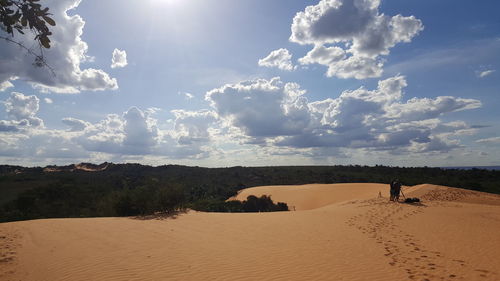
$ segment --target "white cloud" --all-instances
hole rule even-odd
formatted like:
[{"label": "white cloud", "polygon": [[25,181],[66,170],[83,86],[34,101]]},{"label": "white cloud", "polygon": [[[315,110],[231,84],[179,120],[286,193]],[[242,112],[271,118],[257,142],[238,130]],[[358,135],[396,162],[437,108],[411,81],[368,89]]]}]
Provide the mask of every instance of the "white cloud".
[{"label": "white cloud", "polygon": [[292,31],[290,41],[302,44],[311,44],[315,46],[307,55],[298,61],[302,64],[309,64],[316,63],[328,66],[327,76],[332,77],[363,79],[373,77],[378,77],[382,75],[383,60],[379,57],[389,55],[389,49],[401,42],[408,42],[424,28],[421,21],[412,16],[405,17],[400,15],[390,17],[379,13],[378,8],[380,4],[380,0],[322,0],[317,5],[309,6],[303,11],[296,14],[291,27]]},{"label": "white cloud", "polygon": [[406,152],[423,153],[438,151],[447,151],[460,147],[457,140],[451,139],[462,131],[472,129],[463,122],[442,123],[438,118],[447,113],[457,111],[477,108],[482,105],[479,101],[448,96],[431,99],[424,99],[413,98],[403,103],[404,88],[408,85],[403,76],[395,76],[379,82],[377,89],[371,91],[364,88],[344,92],[336,99],[331,98],[321,101],[309,102],[297,83],[284,83],[278,78],[267,80],[261,79],[226,85],[208,92],[206,97],[226,128],[228,138],[243,140],[244,143],[272,147],[288,147],[294,149],[302,149],[313,148],[311,155],[317,155],[317,149],[328,148],[337,155],[345,155],[340,149],[358,149],[385,150],[394,153],[402,153]]},{"label": "white cloud", "polygon": [[[75,140],[79,144],[89,151],[110,153],[111,154],[134,155],[147,154],[151,153],[153,147],[157,142],[158,129],[156,125],[157,120],[150,118],[148,113],[144,112],[136,107],[132,107],[121,115],[114,114],[110,114],[103,120],[95,124],[78,124],[77,129],[84,127],[83,134],[79,135]],[[72,126],[77,126],[78,120],[71,120]]]},{"label": "white cloud", "polygon": [[211,90],[207,93],[206,98],[214,108],[219,116],[235,127],[243,131],[246,136],[253,137],[272,137],[282,135],[289,135],[301,132],[302,128],[308,125],[307,101],[302,95],[306,92],[299,88],[298,84],[292,83],[283,84],[280,79],[276,77],[270,80],[260,79],[233,84],[228,84],[220,88]]},{"label": "white cloud", "polygon": [[158,125],[159,121],[151,116],[154,112],[149,110],[143,111],[136,107],[132,107],[121,115],[111,114],[105,119],[95,124],[90,124],[84,121],[75,119],[65,121],[69,125],[84,130],[73,140],[88,151],[95,152],[102,152],[117,155],[154,155],[178,159],[207,157],[210,153],[206,146],[210,140],[209,126],[216,120],[213,112],[203,111],[198,112],[179,110],[173,112],[176,117],[173,128],[168,130],[159,130]]},{"label": "white cloud", "polygon": [[214,112],[205,110],[206,111],[194,111],[176,110],[171,111],[175,115],[174,128],[173,133],[176,138],[178,143],[182,145],[190,145],[196,143],[204,142],[208,142],[210,139],[209,127],[217,120],[217,116]]},{"label": "white cloud", "polygon": [[120,50],[115,48],[112,54],[112,61],[111,68],[121,68],[125,67],[128,63],[127,62],[127,55],[125,50]]},{"label": "white cloud", "polygon": [[124,124],[123,131],[125,135],[123,142],[124,150],[129,154],[149,154],[151,151],[151,147],[155,145],[157,141],[156,138],[158,134],[156,124],[156,120],[149,120],[148,116],[144,114],[141,110],[136,107],[131,107],[128,111],[123,114]]},{"label": "white cloud", "polygon": [[178,92],[178,94],[184,96],[184,97],[186,100],[190,100],[194,98],[194,95],[190,93],[186,92]]},{"label": "white cloud", "polygon": [[124,124],[124,120],[118,114],[108,114],[104,120],[87,127],[85,129],[82,133],[74,137],[74,142],[76,143],[88,151],[97,152],[102,152],[110,154],[118,154],[123,151],[122,144],[125,137],[123,130]]},{"label": "white cloud", "polygon": [[488,138],[476,140],[477,143],[494,144],[500,143],[500,137],[490,137],[492,138]]},{"label": "white cloud", "polygon": [[449,96],[441,96],[434,99],[424,98],[413,98],[402,104],[395,104],[387,110],[386,117],[401,120],[410,121],[422,119],[429,119],[438,117],[446,113],[478,108],[482,105],[480,101],[472,99],[466,99]]},{"label": "white cloud", "polygon": [[35,95],[27,96],[21,93],[16,92],[12,92],[9,98],[4,102],[3,102],[6,108],[7,116],[15,120],[9,122],[12,126],[17,125],[18,128],[25,127],[43,127],[43,123],[42,119],[38,118],[36,115],[39,109],[39,99]]},{"label": "white cloud", "polygon": [[53,102],[53,100],[49,98],[44,98],[45,103],[50,104],[54,103]]},{"label": "white cloud", "polygon": [[373,77],[380,77],[382,73],[383,62],[373,59],[360,56],[351,56],[347,58],[347,59],[332,63],[328,65],[327,77],[337,77],[347,79],[345,78],[350,78],[363,79]]},{"label": "white cloud", "polygon": [[442,138],[438,136],[430,136],[429,141],[423,142],[413,142],[409,150],[412,152],[420,153],[435,152],[443,153],[444,152],[448,152],[453,149],[460,148],[459,141]]},{"label": "white cloud", "polygon": [[11,82],[7,80],[8,81],[4,81],[0,83],[0,92],[6,91],[8,89],[12,87],[14,87],[14,86]]},{"label": "white cloud", "polygon": [[117,83],[115,78],[110,78],[108,74],[102,70],[98,69],[89,68],[80,72],[79,79],[80,89],[83,90],[100,91],[108,89],[117,89],[118,87]]},{"label": "white cloud", "polygon": [[331,47],[326,47],[322,45],[317,45],[311,50],[303,57],[298,60],[300,64],[311,64],[316,63],[325,65],[329,65],[335,62],[337,62],[345,59],[346,55],[346,51],[344,49],[335,46]]},{"label": "white cloud", "polygon": [[[481,107],[480,101],[449,96],[430,98],[405,98],[404,88],[408,85],[404,76],[396,76],[380,81],[374,90],[362,88],[343,92],[331,98],[309,102],[306,91],[296,83],[285,83],[279,78],[250,80],[226,85],[207,92],[205,98],[212,109],[195,111],[173,110],[174,119],[169,123],[159,121],[155,116],[157,108],[142,109],[133,106],[122,114],[108,114],[103,120],[93,123],[69,117],[61,121],[68,126],[68,130],[51,130],[44,127],[43,122],[37,115],[39,108],[39,97],[13,93],[3,102],[9,120],[0,120],[0,157],[15,157],[57,159],[86,159],[99,155],[99,159],[141,159],[145,157],[163,159],[200,159],[211,157],[221,159],[233,157],[232,153],[241,149],[245,153],[258,153],[261,162],[268,155],[284,160],[288,157],[296,159],[345,159],[370,153],[381,153],[396,155],[438,154],[463,147],[459,140],[460,136],[472,134],[476,128],[461,121],[442,121],[441,117],[451,112]],[[496,143],[498,138],[477,140],[478,143]]]},{"label": "white cloud", "polygon": [[484,71],[479,71],[478,70],[477,75],[479,78],[483,78],[490,75],[496,71],[494,70],[486,70]]},{"label": "white cloud", "polygon": [[[50,1],[50,12],[57,24],[49,29],[54,34],[50,36],[51,48],[44,51],[45,61],[54,69],[55,75],[45,67],[33,67],[34,57],[28,55],[13,44],[0,43],[0,83],[8,81],[10,77],[15,76],[31,83],[35,87],[44,91],[49,91],[59,93],[76,93],[84,90],[97,91],[118,89],[116,78],[111,78],[109,74],[99,69],[81,69],[80,64],[87,59],[88,46],[81,38],[85,21],[78,15],[68,15],[68,11],[77,7],[81,1],[75,0]],[[26,35],[16,34],[15,39],[28,46],[32,45],[34,35],[27,31]]]},{"label": "white cloud", "polygon": [[41,161],[47,163],[53,162],[56,158],[60,159],[65,158],[71,161],[84,157],[89,154],[73,142],[67,132],[56,130],[50,130],[44,127],[43,120],[36,116],[39,109],[39,98],[33,95],[29,96],[14,92],[7,100],[3,102],[6,108],[7,116],[12,120],[0,120],[0,157],[13,157],[15,162],[22,159],[31,165],[36,162]]},{"label": "white cloud", "polygon": [[70,127],[70,131],[82,131],[86,128],[90,126],[90,123],[86,122],[85,121],[73,118],[63,118],[62,121],[64,124]]},{"label": "white cloud", "polygon": [[19,131],[18,125],[20,125],[19,122],[8,120],[0,120],[0,132],[15,132]]},{"label": "white cloud", "polygon": [[292,56],[287,49],[281,48],[282,49],[273,50],[268,56],[264,58],[259,60],[258,63],[259,66],[270,67],[276,67],[282,70],[290,71],[294,70],[294,67],[291,61]]}]

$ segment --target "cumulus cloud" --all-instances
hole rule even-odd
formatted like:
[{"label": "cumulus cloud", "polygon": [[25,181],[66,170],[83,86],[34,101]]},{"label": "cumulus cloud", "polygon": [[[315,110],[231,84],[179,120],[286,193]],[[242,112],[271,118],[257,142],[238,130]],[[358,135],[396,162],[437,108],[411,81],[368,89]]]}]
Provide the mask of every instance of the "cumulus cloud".
[{"label": "cumulus cloud", "polygon": [[158,128],[159,121],[153,117],[154,111],[146,110],[144,111],[136,107],[132,107],[121,115],[110,114],[103,120],[94,124],[90,124],[81,120],[72,119],[66,121],[67,124],[83,130],[75,139],[77,143],[89,151],[121,155],[148,155],[163,156],[173,158],[203,158],[209,156],[209,151],[205,146],[210,142],[210,126],[215,120],[214,112],[207,111],[192,111],[176,110],[172,112],[176,116],[173,129],[162,130]]},{"label": "cumulus cloud", "polygon": [[[33,67],[34,58],[26,54],[15,45],[6,43],[0,44],[0,83],[4,83],[14,76],[29,82],[37,89],[60,93],[75,93],[85,90],[94,91],[118,89],[118,84],[115,78],[111,78],[108,73],[102,70],[93,68],[81,69],[80,64],[87,59],[88,44],[81,39],[85,22],[79,15],[68,15],[68,11],[79,6],[80,0],[51,1],[49,7],[57,26],[50,27],[53,34],[50,38],[52,42],[50,49],[44,50],[44,57],[48,64],[54,69],[55,75],[45,67]],[[18,34],[15,39],[28,46],[32,44],[34,35],[28,31],[25,35]]]},{"label": "cumulus cloud", "polygon": [[[451,112],[474,109],[482,106],[478,100],[447,96],[432,98],[407,98],[404,89],[408,86],[404,76],[396,76],[379,81],[375,89],[360,88],[342,92],[324,100],[309,101],[305,90],[297,83],[284,82],[278,77],[270,79],[258,79],[225,85],[207,92],[205,98],[211,109],[194,111],[180,110],[171,111],[174,117],[169,123],[155,118],[158,109],[152,108],[144,110],[133,106],[121,114],[110,114],[96,123],[69,117],[61,120],[69,128],[65,130],[50,130],[43,126],[43,122],[37,115],[39,108],[39,97],[13,93],[3,102],[9,120],[0,120],[0,156],[23,157],[69,158],[80,159],[96,154],[112,157],[163,157],[171,159],[199,159],[220,154],[221,148],[239,144],[247,145],[246,150],[258,147],[259,153],[263,158],[267,154],[285,157],[291,153],[307,158],[348,157],[354,151],[366,153],[382,152],[401,155],[434,154],[450,151],[462,147],[458,137],[472,134],[477,128],[459,120],[443,122],[442,117]],[[478,143],[497,143],[497,138],[477,140]]]},{"label": "cumulus cloud", "polygon": [[69,131],[82,131],[86,128],[90,126],[90,123],[86,122],[82,120],[77,119],[68,117],[69,118],[63,118],[62,121],[64,124],[70,127]]},{"label": "cumulus cloud", "polygon": [[274,50],[266,57],[258,61],[258,65],[260,66],[269,67],[276,67],[282,70],[290,71],[294,70],[295,67],[293,65],[291,61],[292,56],[287,49],[281,48],[280,49]]},{"label": "cumulus cloud", "polygon": [[483,78],[490,75],[496,71],[494,70],[486,70],[484,71],[479,71],[478,70],[477,75],[479,78]]},{"label": "cumulus cloud", "polygon": [[277,77],[269,80],[261,79],[234,84],[228,84],[220,88],[212,90],[207,93],[206,98],[219,115],[235,127],[243,131],[245,135],[252,137],[270,137],[300,133],[303,127],[308,126],[307,101],[302,95],[306,92],[301,90],[298,84],[292,83],[284,83]]},{"label": "cumulus cloud", "polygon": [[64,163],[73,162],[78,162],[79,160],[88,159],[89,153],[79,146],[75,144],[67,132],[56,130],[51,130],[44,128],[43,129],[25,130],[14,132],[0,132],[1,136],[0,157],[11,157],[12,161],[17,161],[22,160],[31,165],[38,162],[39,163],[51,164],[59,162],[62,158]]},{"label": "cumulus cloud", "polygon": [[37,117],[36,115],[39,109],[39,98],[34,95],[27,96],[21,93],[16,92],[12,92],[10,96],[7,100],[3,102],[6,108],[7,116],[14,120],[3,122],[9,122],[12,126],[16,125],[20,127],[43,127],[43,120]]},{"label": "cumulus cloud", "polygon": [[390,118],[395,118],[399,120],[411,120],[435,118],[449,112],[459,111],[478,108],[481,106],[481,102],[474,99],[468,99],[458,98],[451,96],[441,96],[434,99],[424,98],[413,98],[402,104],[397,104],[390,108],[387,113],[386,116]]},{"label": "cumulus cloud", "polygon": [[128,64],[127,59],[127,55],[125,50],[120,50],[115,48],[112,54],[112,61],[111,68],[122,68],[126,66]]},{"label": "cumulus cloud", "polygon": [[344,91],[336,98],[331,98],[321,101],[309,102],[303,90],[295,83],[283,83],[279,77],[268,80],[261,79],[226,85],[208,92],[205,97],[234,138],[246,139],[246,143],[258,144],[264,146],[287,147],[297,149],[312,148],[316,149],[331,148],[340,155],[340,149],[360,148],[396,152],[408,152],[423,153],[435,151],[447,151],[459,147],[458,142],[452,138],[457,132],[472,129],[463,122],[443,123],[439,118],[446,113],[477,108],[482,105],[479,101],[448,96],[431,99],[412,98],[403,102],[404,88],[408,85],[404,76],[396,76],[380,81],[376,90],[368,90],[363,87],[352,91]]},{"label": "cumulus cloud", "polygon": [[0,132],[15,132],[19,131],[18,124],[19,126],[18,122],[11,121],[7,120],[0,120]]},{"label": "cumulus cloud", "polygon": [[151,151],[151,147],[155,145],[158,132],[156,125],[156,121],[151,119],[139,109],[136,107],[131,107],[128,111],[123,114],[124,124],[124,131],[125,137],[122,143],[127,154],[149,154]]},{"label": "cumulus cloud", "polygon": [[51,130],[44,127],[43,120],[36,116],[39,109],[39,98],[34,95],[25,95],[21,93],[13,92],[7,100],[2,103],[5,105],[7,115],[11,120],[0,120],[0,157],[13,157],[18,160],[23,159],[29,163],[33,163],[41,160],[49,163],[57,158],[76,159],[89,155],[84,149],[74,143],[67,132],[59,130]]},{"label": "cumulus cloud", "polygon": [[177,140],[178,144],[185,145],[190,145],[195,143],[206,142],[210,141],[210,136],[209,129],[212,124],[217,121],[217,115],[212,111],[204,110],[198,111],[174,110],[171,112],[175,115],[174,128],[173,133]]},{"label": "cumulus cloud", "polygon": [[44,98],[45,103],[50,104],[54,103],[53,102],[53,100],[49,98]]},{"label": "cumulus cloud", "polygon": [[109,153],[110,154],[119,154],[130,155],[147,154],[151,153],[151,148],[155,143],[155,138],[157,134],[156,120],[151,120],[147,114],[136,107],[132,107],[121,115],[113,114],[108,114],[106,118],[95,124],[87,124],[80,120],[67,118],[62,121],[71,126],[72,130],[83,131],[75,139],[77,143],[89,151]]},{"label": "cumulus cloud", "polygon": [[328,47],[317,45],[303,57],[298,60],[302,65],[313,64],[317,63],[328,67],[326,74],[327,77],[351,78],[362,79],[369,77],[379,77],[382,73],[383,63],[375,59],[361,56],[348,56],[348,52],[341,48],[336,46]]},{"label": "cumulus cloud", "polygon": [[161,109],[155,108],[149,108],[145,110],[133,106],[121,114],[109,114],[102,120],[94,123],[70,117],[61,119],[62,123],[69,127],[65,130],[52,130],[44,127],[43,120],[37,116],[40,100],[34,95],[30,96],[14,92],[3,102],[8,120],[0,120],[0,157],[13,157],[17,159],[30,159],[28,161],[48,163],[56,161],[79,161],[96,157],[101,160],[117,159],[123,157],[135,157],[140,160],[144,157],[149,157],[177,159],[201,159],[210,156],[215,150],[212,143],[212,137],[217,119],[216,113],[208,110],[195,111],[175,110],[171,113],[176,117],[171,128],[167,128],[159,129],[160,122],[154,115]]},{"label": "cumulus cloud", "polygon": [[383,61],[381,57],[389,54],[389,49],[401,42],[408,42],[423,29],[422,22],[413,16],[406,17],[399,15],[391,17],[379,13],[378,8],[380,4],[380,0],[322,0],[317,5],[309,6],[303,11],[296,14],[291,27],[292,33],[289,40],[303,45],[310,44],[315,46],[305,57],[298,60],[302,64],[310,64],[315,63],[327,66],[329,71],[325,74],[329,77],[352,78],[361,79],[373,77],[379,77],[382,73]]},{"label": "cumulus cloud", "polygon": [[124,121],[120,115],[114,114],[108,114],[105,119],[86,127],[81,133],[74,137],[74,142],[88,151],[97,152],[101,152],[111,154],[118,154],[123,152],[122,145],[125,135],[123,131]]}]

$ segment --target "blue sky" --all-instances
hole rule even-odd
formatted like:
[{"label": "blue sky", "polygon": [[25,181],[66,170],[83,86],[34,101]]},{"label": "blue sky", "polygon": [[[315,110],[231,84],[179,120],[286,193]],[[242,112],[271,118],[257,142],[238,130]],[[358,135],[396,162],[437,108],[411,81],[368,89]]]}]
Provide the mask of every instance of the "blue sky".
[{"label": "blue sky", "polygon": [[[91,1],[62,0],[45,2],[57,23],[52,30],[52,47],[44,53],[48,64],[56,71],[54,76],[47,69],[33,67],[33,58],[12,44],[0,40],[0,164],[38,165],[112,161],[159,165],[172,163],[213,167],[232,166],[352,164],[422,166],[500,165],[500,111],[500,19],[496,13],[500,8],[498,1],[335,0],[311,1],[285,0],[205,0]],[[32,35],[15,34],[15,39],[32,47]]]}]

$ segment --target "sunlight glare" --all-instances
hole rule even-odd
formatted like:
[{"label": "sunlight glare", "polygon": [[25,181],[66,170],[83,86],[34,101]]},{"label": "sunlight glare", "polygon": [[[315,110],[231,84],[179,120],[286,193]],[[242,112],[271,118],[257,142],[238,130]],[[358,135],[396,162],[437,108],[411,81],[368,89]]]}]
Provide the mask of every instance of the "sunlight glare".
[{"label": "sunlight glare", "polygon": [[160,5],[165,4],[170,6],[171,5],[177,5],[184,1],[182,0],[151,0],[152,5],[153,4]]}]

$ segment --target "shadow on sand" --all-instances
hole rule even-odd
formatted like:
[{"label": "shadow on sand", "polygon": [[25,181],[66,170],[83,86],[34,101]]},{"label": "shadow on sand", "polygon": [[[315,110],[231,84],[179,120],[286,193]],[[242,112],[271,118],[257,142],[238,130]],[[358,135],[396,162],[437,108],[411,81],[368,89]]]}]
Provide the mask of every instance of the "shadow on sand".
[{"label": "shadow on sand", "polygon": [[420,201],[421,202],[405,202],[403,201],[398,203],[412,206],[424,207],[426,207],[428,206],[424,204]]}]

